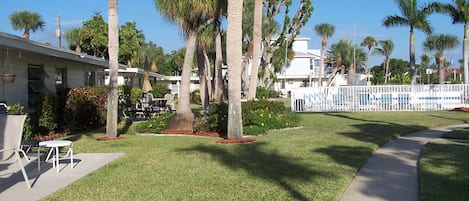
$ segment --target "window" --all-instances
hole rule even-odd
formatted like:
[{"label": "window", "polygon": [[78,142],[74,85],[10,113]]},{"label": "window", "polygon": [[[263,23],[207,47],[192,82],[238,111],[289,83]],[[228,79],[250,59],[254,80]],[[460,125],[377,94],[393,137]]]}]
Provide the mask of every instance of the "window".
[{"label": "window", "polygon": [[281,89],[285,89],[285,80],[282,80],[281,83]]},{"label": "window", "polygon": [[56,68],[55,71],[55,76],[56,90],[59,91],[59,90],[67,88],[67,73],[66,68]]},{"label": "window", "polygon": [[100,71],[96,73],[97,77],[96,75],[96,85],[101,85],[99,86],[104,85],[105,85],[104,72],[102,72]]},{"label": "window", "polygon": [[44,71],[42,66],[36,65],[28,65],[28,108],[32,108],[39,97],[41,93],[44,86],[44,78],[43,80],[44,75]]},{"label": "window", "polygon": [[311,57],[310,62],[310,70],[314,70],[314,61]]},{"label": "window", "polygon": [[94,86],[96,85],[95,81],[96,73],[91,71],[85,71],[84,76],[84,85],[87,86]]}]

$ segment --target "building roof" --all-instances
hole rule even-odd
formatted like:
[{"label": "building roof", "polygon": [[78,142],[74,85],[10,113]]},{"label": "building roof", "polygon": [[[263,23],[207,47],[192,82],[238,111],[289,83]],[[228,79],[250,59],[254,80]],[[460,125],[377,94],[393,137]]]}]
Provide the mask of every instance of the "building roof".
[{"label": "building roof", "polygon": [[[85,63],[94,65],[99,66],[107,69],[109,65],[109,61],[101,58],[97,58],[92,56],[87,55],[84,53],[79,53],[71,50],[58,48],[53,46],[35,41],[6,33],[0,31],[0,51],[6,51],[7,49],[23,51],[35,53],[63,59]],[[127,65],[119,64],[119,69],[127,69]]]},{"label": "building roof", "polygon": [[[144,70],[140,68],[128,68],[124,69],[119,69],[118,73],[132,73],[142,75],[144,74]],[[168,76],[167,76],[160,74],[152,72],[148,72],[148,73],[150,77],[154,77],[161,80],[167,80],[169,79]],[[105,69],[105,72],[109,72],[109,69]]]}]

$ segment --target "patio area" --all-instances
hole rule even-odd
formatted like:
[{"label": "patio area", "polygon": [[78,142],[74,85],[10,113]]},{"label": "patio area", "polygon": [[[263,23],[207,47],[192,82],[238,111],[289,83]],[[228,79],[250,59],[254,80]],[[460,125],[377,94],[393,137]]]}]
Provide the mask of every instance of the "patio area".
[{"label": "patio area", "polygon": [[29,163],[25,159],[21,159],[25,166],[31,185],[31,189],[28,189],[26,185],[17,162],[10,164],[0,164],[0,200],[38,200],[62,188],[83,177],[125,154],[123,153],[78,153],[74,155],[74,161],[73,159],[74,168],[71,169],[70,159],[66,158],[60,160],[60,171],[58,174],[55,168],[52,167],[52,161],[50,160],[46,163],[42,161],[41,164],[41,169],[39,172],[37,165],[37,156],[34,154],[27,155],[32,158]]}]

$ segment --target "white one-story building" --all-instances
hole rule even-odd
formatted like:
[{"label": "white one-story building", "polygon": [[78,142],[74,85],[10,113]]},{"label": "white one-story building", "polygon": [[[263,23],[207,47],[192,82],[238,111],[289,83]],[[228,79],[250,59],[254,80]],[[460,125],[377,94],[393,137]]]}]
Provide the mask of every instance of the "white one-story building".
[{"label": "white one-story building", "polygon": [[[96,58],[70,50],[58,48],[47,44],[41,43],[6,33],[0,32],[0,61],[2,65],[2,74],[15,74],[15,79],[11,84],[0,80],[0,101],[5,102],[10,105],[20,103],[30,110],[39,95],[42,94],[54,93],[58,90],[64,88],[88,86],[100,85],[104,85],[104,70],[109,65],[108,61],[100,58]],[[125,69],[124,64],[119,67]]]}]

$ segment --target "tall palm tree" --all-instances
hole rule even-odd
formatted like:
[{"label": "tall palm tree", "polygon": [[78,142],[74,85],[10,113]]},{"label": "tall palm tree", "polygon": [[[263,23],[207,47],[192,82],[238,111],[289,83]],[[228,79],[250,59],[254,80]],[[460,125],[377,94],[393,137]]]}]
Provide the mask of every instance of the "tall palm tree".
[{"label": "tall palm tree", "polygon": [[395,0],[395,2],[398,6],[401,12],[402,16],[395,15],[391,15],[384,18],[381,24],[387,28],[397,26],[410,26],[410,31],[409,54],[410,58],[411,82],[412,85],[416,83],[415,62],[415,57],[414,34],[414,29],[420,30],[428,34],[431,34],[432,30],[430,23],[427,18],[433,11],[431,4],[420,6],[418,4],[418,0]]},{"label": "tall palm tree", "polygon": [[379,54],[384,56],[385,58],[384,62],[385,74],[384,72],[385,80],[384,82],[386,85],[389,79],[389,69],[390,57],[394,49],[394,42],[393,44],[392,40],[389,39],[387,40],[383,40],[379,41],[379,45],[382,47],[376,48],[375,48],[373,52],[376,54]]},{"label": "tall palm tree", "polygon": [[72,48],[72,46],[75,46],[75,51],[79,53],[81,53],[81,49],[82,39],[80,35],[81,29],[79,28],[74,28],[67,31],[66,30],[65,37],[68,43],[71,47],[69,48]]},{"label": "tall palm tree", "polygon": [[445,78],[445,58],[444,51],[455,48],[458,44],[459,42],[456,36],[455,36],[448,34],[440,34],[438,35],[431,35],[423,42],[424,49],[432,51],[436,51],[435,57],[436,57],[438,61],[439,75],[439,83],[443,85]]},{"label": "tall palm tree", "polygon": [[229,78],[228,83],[228,95],[229,99],[228,108],[228,125],[227,134],[229,139],[238,139],[242,138],[243,134],[241,100],[241,76],[242,70],[241,66],[242,46],[242,22],[243,0],[236,1],[228,1],[228,15],[227,19],[228,23],[227,32],[227,51],[228,73]]},{"label": "tall palm tree", "polygon": [[184,62],[182,72],[180,90],[176,114],[170,121],[168,124],[168,129],[187,130],[192,130],[192,124],[194,120],[194,115],[190,107],[190,78],[193,66],[193,60],[198,34],[211,20],[212,22],[218,12],[219,1],[213,0],[179,0],[175,1],[171,0],[155,0],[156,7],[163,16],[172,21],[178,24],[181,29],[186,40],[186,50],[184,58]]},{"label": "tall palm tree", "polygon": [[108,0],[108,19],[109,23],[108,28],[109,65],[109,70],[110,78],[107,107],[107,112],[106,135],[108,137],[117,137],[118,108],[118,79],[118,62],[119,40],[119,36],[118,13],[118,0]]},{"label": "tall palm tree", "polygon": [[365,68],[367,73],[369,72],[369,62],[372,50],[371,52],[371,49],[379,44],[378,43],[372,36],[366,36],[361,43],[361,46],[367,47],[368,48],[367,59]]},{"label": "tall palm tree", "polygon": [[437,12],[446,13],[451,17],[453,21],[452,23],[455,24],[457,23],[464,24],[463,37],[463,61],[464,81],[465,85],[469,83],[469,41],[468,37],[469,31],[469,1],[465,0],[453,0],[453,4],[449,4],[435,3],[434,4],[436,8]]},{"label": "tall palm tree", "polygon": [[26,11],[19,11],[17,12],[13,12],[10,16],[11,25],[12,25],[14,30],[23,30],[23,38],[29,39],[31,30],[33,32],[34,32],[39,29],[43,30],[45,26],[45,22],[42,18],[40,14],[32,12]]},{"label": "tall palm tree", "polygon": [[254,12],[253,35],[252,39],[253,49],[253,53],[252,62],[251,75],[249,83],[248,95],[247,98],[248,100],[252,100],[255,98],[256,94],[256,90],[258,83],[258,74],[260,63],[261,44],[262,32],[262,17],[263,19],[262,8],[263,0],[255,0],[254,5]]},{"label": "tall palm tree", "polygon": [[322,86],[322,79],[324,67],[324,60],[327,44],[327,39],[333,35],[335,30],[335,26],[332,25],[327,23],[323,23],[316,25],[314,29],[315,29],[316,33],[322,37],[321,46],[320,65],[319,75],[318,82],[318,86]]}]

